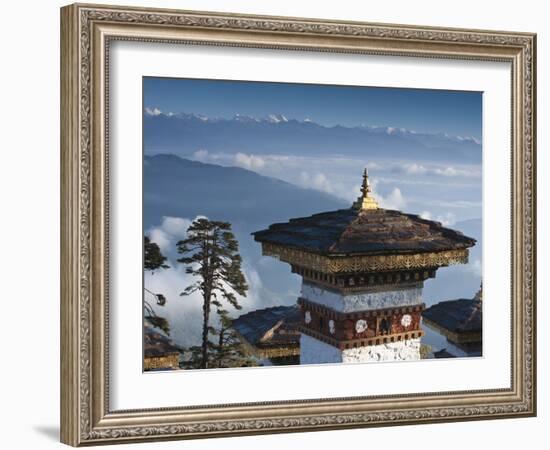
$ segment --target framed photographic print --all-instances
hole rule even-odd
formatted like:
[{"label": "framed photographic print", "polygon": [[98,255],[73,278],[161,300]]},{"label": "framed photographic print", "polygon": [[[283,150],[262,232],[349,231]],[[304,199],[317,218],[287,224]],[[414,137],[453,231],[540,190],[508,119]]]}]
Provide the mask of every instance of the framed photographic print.
[{"label": "framed photographic print", "polygon": [[62,168],[62,387],[61,439],[71,445],[99,444],[527,416],[536,414],[535,283],[535,68],[536,36],[529,33],[439,28],[77,4],[61,8]]}]

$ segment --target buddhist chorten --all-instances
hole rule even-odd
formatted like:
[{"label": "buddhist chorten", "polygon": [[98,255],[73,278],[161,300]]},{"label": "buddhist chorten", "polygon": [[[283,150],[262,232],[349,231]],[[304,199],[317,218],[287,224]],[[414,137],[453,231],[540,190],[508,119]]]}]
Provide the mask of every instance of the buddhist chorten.
[{"label": "buddhist chorten", "polygon": [[424,308],[422,293],[424,280],[434,277],[439,267],[468,262],[468,249],[477,242],[457,231],[444,227],[438,222],[423,219],[416,215],[380,208],[372,195],[368,174],[365,169],[360,196],[351,208],[317,214],[309,217],[291,219],[287,222],[274,224],[267,229],[253,233],[255,240],[261,243],[263,254],[277,257],[291,266],[292,272],[302,276],[301,296],[298,300],[302,316],[300,344],[300,364],[392,360],[415,360],[420,358],[421,314]]}]

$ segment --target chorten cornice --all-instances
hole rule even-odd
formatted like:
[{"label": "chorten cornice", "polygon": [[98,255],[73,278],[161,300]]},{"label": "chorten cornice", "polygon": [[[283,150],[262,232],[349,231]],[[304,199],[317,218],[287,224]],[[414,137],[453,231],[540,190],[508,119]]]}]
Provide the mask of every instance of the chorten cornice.
[{"label": "chorten cornice", "polygon": [[328,274],[377,272],[399,270],[407,270],[419,268],[431,268],[468,263],[468,249],[458,249],[436,252],[429,252],[410,254],[362,255],[327,256],[275,244],[262,242],[262,255],[276,257],[284,262]]}]

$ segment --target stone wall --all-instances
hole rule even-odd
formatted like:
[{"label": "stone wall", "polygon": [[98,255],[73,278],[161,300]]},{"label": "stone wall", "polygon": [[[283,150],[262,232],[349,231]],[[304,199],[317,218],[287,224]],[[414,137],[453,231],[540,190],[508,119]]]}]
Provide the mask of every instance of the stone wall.
[{"label": "stone wall", "polygon": [[383,361],[407,361],[420,360],[420,339],[412,339],[391,343],[347,349],[342,351],[330,345],[320,341],[312,337],[302,334],[300,345],[300,364],[347,363],[361,363]]},{"label": "stone wall", "polygon": [[420,360],[420,338],[390,343],[343,350],[343,362],[347,363],[364,362],[391,361],[409,361]]}]

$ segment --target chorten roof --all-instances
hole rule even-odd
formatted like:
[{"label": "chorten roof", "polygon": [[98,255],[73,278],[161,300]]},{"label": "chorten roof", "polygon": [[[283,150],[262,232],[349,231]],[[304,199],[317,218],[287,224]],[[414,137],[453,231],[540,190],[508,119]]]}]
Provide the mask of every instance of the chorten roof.
[{"label": "chorten roof", "polygon": [[441,223],[420,218],[419,216],[381,208],[371,209],[351,208],[317,214],[307,217],[291,219],[287,222],[273,224],[267,229],[253,233],[255,240],[264,243],[297,249],[326,256],[335,255],[374,255],[431,252],[464,249],[474,246],[477,240],[464,235],[459,231],[444,227]]}]

